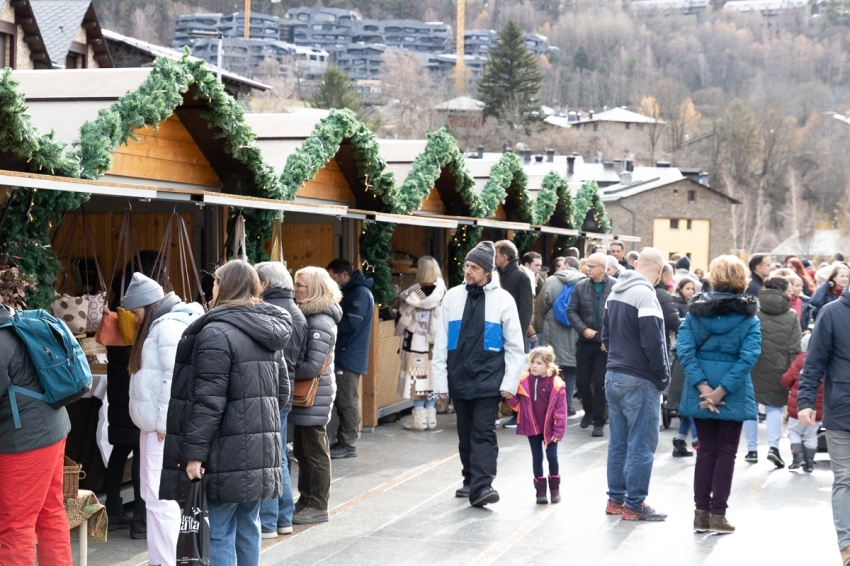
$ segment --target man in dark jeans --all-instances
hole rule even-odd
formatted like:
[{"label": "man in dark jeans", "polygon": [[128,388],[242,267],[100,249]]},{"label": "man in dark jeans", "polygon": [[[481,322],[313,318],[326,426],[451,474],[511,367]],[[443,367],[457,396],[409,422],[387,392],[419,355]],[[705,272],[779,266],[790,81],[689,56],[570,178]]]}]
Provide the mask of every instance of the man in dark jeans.
[{"label": "man in dark jeans", "polygon": [[333,459],[357,457],[355,445],[361,418],[359,391],[360,377],[367,372],[373,319],[374,301],[371,291],[373,280],[365,277],[359,270],[354,270],[352,264],[344,259],[339,258],[332,261],[327,268],[328,273],[340,287],[343,295],[341,305],[344,318],[338,323],[334,362],[337,390],[334,404],[339,418],[339,426],[336,443],[331,447],[330,452]]},{"label": "man in dark jeans", "polygon": [[605,419],[606,400],[604,387],[608,356],[602,343],[600,334],[606,302],[615,281],[607,276],[607,255],[600,253],[594,253],[587,258],[587,278],[578,282],[572,294],[567,314],[573,329],[578,333],[578,338],[575,356],[576,362],[576,385],[585,413],[580,424],[582,429],[594,424],[592,436],[602,438]]},{"label": "man in dark jeans", "polygon": [[465,285],[458,285],[447,292],[442,302],[440,318],[436,333],[432,364],[433,370],[434,392],[439,395],[450,394],[454,402],[464,485],[456,491],[456,497],[467,497],[471,505],[479,507],[499,501],[499,493],[491,486],[496,474],[498,447],[494,424],[502,397],[511,397],[516,393],[524,361],[524,329],[520,324],[514,300],[499,284],[494,274],[495,248],[492,242],[482,241],[466,257],[464,273]]}]

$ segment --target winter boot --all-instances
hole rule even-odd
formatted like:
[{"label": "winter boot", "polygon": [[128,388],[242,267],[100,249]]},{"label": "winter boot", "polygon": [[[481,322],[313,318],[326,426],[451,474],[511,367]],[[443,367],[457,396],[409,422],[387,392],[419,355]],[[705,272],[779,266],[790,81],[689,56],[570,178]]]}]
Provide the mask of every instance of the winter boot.
[{"label": "winter boot", "polygon": [[143,499],[140,498],[135,501],[132,523],[130,530],[131,538],[141,540],[146,539],[146,505]]},{"label": "winter boot", "polygon": [[426,410],[423,408],[414,408],[410,419],[403,425],[406,430],[422,431],[427,429],[427,419]]},{"label": "winter boot", "polygon": [[718,534],[730,534],[735,532],[735,526],[728,522],[725,515],[720,515],[710,514],[709,518],[710,532]]},{"label": "winter boot", "polygon": [[687,444],[685,440],[676,438],[672,440],[674,448],[672,455],[675,457],[689,457],[693,456],[693,452],[687,449]]},{"label": "winter boot", "polygon": [[549,488],[551,496],[551,503],[556,503],[560,502],[561,498],[560,493],[560,475],[549,475],[548,480]]},{"label": "winter boot", "polygon": [[799,468],[803,465],[804,460],[803,447],[801,443],[792,443],[791,448],[793,460],[791,464],[788,467],[789,470],[795,470]]},{"label": "winter boot", "polygon": [[693,530],[698,533],[708,532],[710,528],[710,515],[708,511],[700,510],[695,510],[693,525]]},{"label": "winter boot", "polygon": [[108,498],[106,501],[108,524],[108,531],[114,531],[120,529],[125,529],[130,528],[133,518],[124,512],[122,499],[120,498]]},{"label": "winter boot", "polygon": [[783,459],[782,459],[778,448],[770,447],[768,453],[767,459],[775,465],[779,469],[786,467]]},{"label": "winter boot", "polygon": [[541,477],[539,478],[534,478],[534,484],[536,491],[536,502],[539,504],[546,504],[549,502],[547,498],[547,485],[546,478]]},{"label": "winter boot", "polygon": [[437,427],[437,420],[436,418],[437,412],[435,407],[425,407],[426,414],[427,428],[432,430]]},{"label": "winter boot", "polygon": [[808,473],[814,472],[813,471],[815,463],[814,460],[816,452],[816,448],[812,448],[804,447],[803,451],[804,457],[804,471]]}]

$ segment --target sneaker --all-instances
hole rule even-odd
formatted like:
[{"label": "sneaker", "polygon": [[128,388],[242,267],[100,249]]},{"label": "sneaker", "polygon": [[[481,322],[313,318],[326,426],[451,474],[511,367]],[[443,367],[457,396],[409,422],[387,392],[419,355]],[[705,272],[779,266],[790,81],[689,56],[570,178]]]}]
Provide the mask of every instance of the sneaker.
[{"label": "sneaker", "polygon": [[756,451],[749,451],[745,456],[745,461],[749,463],[757,463],[758,461],[758,456]]},{"label": "sneaker", "polygon": [[594,426],[591,436],[594,437],[603,437],[604,435],[602,426]]},{"label": "sneaker", "polygon": [[508,421],[504,423],[503,427],[505,428],[509,428],[513,429],[517,428],[517,420],[516,415],[513,415]]},{"label": "sneaker", "polygon": [[281,535],[292,534],[293,532],[293,527],[294,526],[291,525],[287,526],[278,526],[277,529],[277,533]]},{"label": "sneaker", "polygon": [[628,521],[649,521],[653,522],[664,521],[668,515],[656,511],[644,502],[640,504],[639,509],[635,510],[627,506],[624,506],[622,515],[622,519]]},{"label": "sneaker", "polygon": [[461,498],[469,498],[470,490],[470,486],[468,485],[463,485],[462,487],[456,490],[455,495],[456,497]]},{"label": "sneaker", "polygon": [[592,423],[592,417],[590,413],[586,411],[580,422],[580,428],[585,429],[589,427]]},{"label": "sneaker", "polygon": [[303,510],[308,507],[308,505],[305,500],[303,503],[299,497],[299,501],[296,502],[295,505],[294,513],[297,513]]},{"label": "sneaker", "polygon": [[568,416],[571,417],[576,415],[576,411],[575,408],[571,407],[569,407],[568,410]]},{"label": "sneaker", "polygon": [[482,507],[489,504],[497,503],[500,499],[498,492],[492,488],[486,488],[482,493],[476,500],[471,502],[471,505],[477,507]]},{"label": "sneaker", "polygon": [[278,537],[278,532],[276,531],[266,532],[268,531],[262,531],[261,536],[262,539],[273,539]]},{"label": "sneaker", "polygon": [[730,534],[735,532],[735,526],[728,522],[725,515],[719,515],[711,514],[709,520],[710,526],[709,531],[716,534]]},{"label": "sneaker", "polygon": [[605,511],[606,515],[622,515],[624,507],[624,503],[617,502],[611,499],[608,499]]},{"label": "sneaker", "polygon": [[356,448],[352,447],[346,445],[341,443],[337,443],[334,447],[331,447],[330,452],[331,458],[334,459],[353,458],[357,457],[357,453]]},{"label": "sneaker", "polygon": [[767,459],[774,464],[776,468],[780,469],[785,467],[785,463],[781,457],[778,448],[771,447],[768,452]]},{"label": "sneaker", "polygon": [[300,512],[293,515],[293,524],[310,524],[328,522],[328,510],[320,510],[308,507]]}]

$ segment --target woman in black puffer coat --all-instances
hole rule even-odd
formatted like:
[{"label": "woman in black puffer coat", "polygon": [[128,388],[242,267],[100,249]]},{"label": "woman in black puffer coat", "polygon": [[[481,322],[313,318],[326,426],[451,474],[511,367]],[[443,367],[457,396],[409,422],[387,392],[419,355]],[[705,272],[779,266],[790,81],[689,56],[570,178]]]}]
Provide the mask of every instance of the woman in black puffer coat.
[{"label": "woman in black puffer coat", "polygon": [[281,497],[281,446],[278,396],[282,382],[289,377],[281,354],[290,338],[292,324],[290,315],[283,309],[261,301],[259,279],[253,267],[241,260],[232,260],[216,271],[212,309],[186,329],[177,349],[167,419],[160,498],[185,502],[191,480],[205,475],[211,537],[211,554],[224,564],[259,564],[261,536],[259,518],[260,500]]},{"label": "woman in black puffer coat", "polygon": [[[296,371],[295,382],[319,378],[319,386],[313,405],[309,407],[294,406],[288,421],[294,425],[294,453],[299,463],[298,488],[300,495],[293,518],[293,523],[302,524],[327,522],[331,477],[331,462],[327,428],[336,391],[334,376],[333,354],[337,335],[337,325],[343,316],[340,305],[341,293],[338,286],[323,268],[307,267],[296,272],[294,288],[296,302],[307,320],[307,342],[302,363]],[[324,366],[330,355],[330,363]]]}]

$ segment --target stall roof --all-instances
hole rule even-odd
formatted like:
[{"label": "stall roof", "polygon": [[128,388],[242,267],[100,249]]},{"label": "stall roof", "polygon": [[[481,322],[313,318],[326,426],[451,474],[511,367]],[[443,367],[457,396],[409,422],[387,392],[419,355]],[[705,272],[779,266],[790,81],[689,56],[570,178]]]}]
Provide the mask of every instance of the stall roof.
[{"label": "stall roof", "polygon": [[424,152],[427,144],[427,140],[407,140],[379,139],[380,153],[387,163],[386,170],[393,173],[395,178],[396,184],[400,186],[405,181],[412,170],[413,162],[420,154]]},{"label": "stall roof", "polygon": [[293,108],[284,113],[245,113],[245,120],[256,136],[255,144],[262,152],[266,161],[278,172],[282,170],[288,157],[294,153],[309,137],[319,122],[329,114],[329,110],[306,108]]}]

